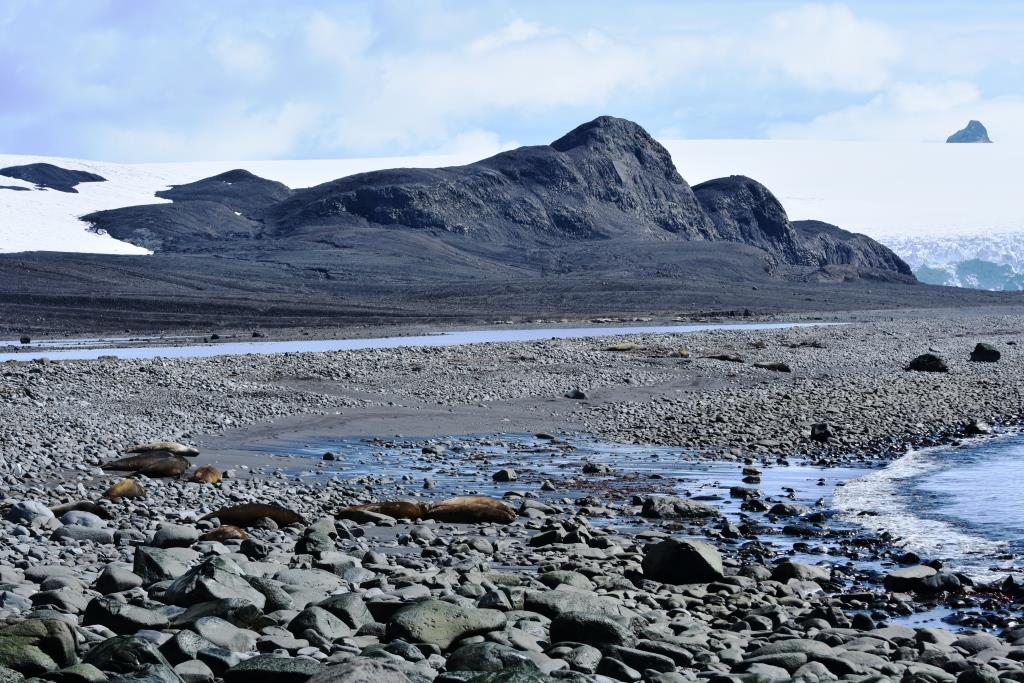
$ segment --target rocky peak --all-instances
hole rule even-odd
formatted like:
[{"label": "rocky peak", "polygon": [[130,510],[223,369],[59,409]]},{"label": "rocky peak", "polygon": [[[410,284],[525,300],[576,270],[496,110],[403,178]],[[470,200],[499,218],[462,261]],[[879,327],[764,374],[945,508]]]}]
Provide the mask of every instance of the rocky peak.
[{"label": "rocky peak", "polygon": [[762,184],[746,176],[734,175],[704,182],[693,188],[701,207],[714,225],[716,239],[745,243],[762,248],[777,256],[784,262],[796,264],[805,262],[798,247],[795,234],[784,208],[777,198]]},{"label": "rocky peak", "polygon": [[947,138],[946,143],[990,143],[992,142],[988,135],[987,130],[983,124],[976,120],[970,120],[964,128]]}]

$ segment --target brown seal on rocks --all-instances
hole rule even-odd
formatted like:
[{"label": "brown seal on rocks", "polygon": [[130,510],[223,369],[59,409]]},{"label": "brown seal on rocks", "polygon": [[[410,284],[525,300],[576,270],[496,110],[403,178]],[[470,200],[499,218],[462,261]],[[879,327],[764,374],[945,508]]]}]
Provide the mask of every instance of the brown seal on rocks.
[{"label": "brown seal on rocks", "polygon": [[339,518],[345,519],[354,513],[367,512],[382,514],[399,519],[404,518],[414,520],[422,519],[427,513],[430,504],[417,503],[411,501],[395,500],[349,506],[338,513]]},{"label": "brown seal on rocks", "polygon": [[112,500],[119,498],[140,498],[145,496],[145,491],[140,483],[132,479],[124,479],[109,488],[105,493],[104,497]]},{"label": "brown seal on rocks", "polygon": [[172,454],[182,456],[193,457],[199,455],[200,451],[194,447],[171,441],[158,441],[154,442],[135,445],[125,451],[128,453],[147,453],[157,451],[165,451]]},{"label": "brown seal on rocks", "polygon": [[205,465],[196,469],[189,478],[190,482],[210,484],[218,484],[222,479],[222,474],[220,470],[214,466],[210,465]]},{"label": "brown seal on rocks", "polygon": [[370,512],[398,518],[417,520],[424,518],[453,523],[493,523],[506,524],[512,522],[517,516],[513,508],[498,500],[483,496],[462,496],[446,499],[436,503],[420,503],[401,500],[387,501],[349,506],[338,513],[339,518],[355,517],[361,512]]},{"label": "brown seal on rocks", "polygon": [[172,456],[163,458],[133,472],[133,476],[142,475],[152,478],[160,478],[179,477],[187,472],[191,464],[189,460],[180,456]]},{"label": "brown seal on rocks", "polygon": [[306,520],[296,512],[274,504],[247,503],[219,509],[201,517],[200,520],[207,520],[216,518],[222,523],[243,528],[247,528],[253,525],[260,519],[269,518],[279,525],[300,524],[307,524]]},{"label": "brown seal on rocks", "polygon": [[113,471],[126,471],[133,472],[138,471],[153,465],[173,458],[184,460],[180,456],[176,456],[165,451],[158,451],[137,455],[131,456],[108,462],[101,465],[101,469]]},{"label": "brown seal on rocks", "polygon": [[219,542],[232,539],[243,540],[249,538],[249,535],[242,529],[236,526],[230,525],[222,525],[204,533],[199,536],[199,541],[215,541]]},{"label": "brown seal on rocks", "polygon": [[517,515],[513,508],[502,502],[495,499],[483,496],[461,496],[447,499],[428,507],[426,518],[442,522],[457,523],[488,523],[508,524],[515,520]]},{"label": "brown seal on rocks", "polygon": [[89,512],[103,519],[112,519],[112,515],[108,509],[94,501],[83,500],[59,505],[50,508],[55,517],[60,517],[68,512],[75,511]]}]

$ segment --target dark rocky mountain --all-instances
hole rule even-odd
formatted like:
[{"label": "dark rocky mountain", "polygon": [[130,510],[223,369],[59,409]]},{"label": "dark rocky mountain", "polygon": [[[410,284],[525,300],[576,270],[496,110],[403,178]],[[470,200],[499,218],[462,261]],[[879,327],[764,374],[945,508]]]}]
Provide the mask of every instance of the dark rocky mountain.
[{"label": "dark rocky mountain", "polygon": [[199,201],[207,201],[219,203],[246,216],[255,216],[260,214],[264,209],[289,197],[292,191],[282,183],[261,178],[246,170],[236,169],[208,178],[182,185],[176,185],[167,190],[157,192],[156,196],[176,202]]},{"label": "dark rocky mountain", "polygon": [[325,226],[365,225],[396,226],[471,236],[477,239],[505,243],[520,241],[547,243],[569,240],[623,237],[704,239],[710,237],[713,229],[690,188],[677,171],[668,152],[635,123],[611,117],[601,117],[579,127],[550,145],[523,147],[466,166],[434,169],[398,169],[359,174],[295,192],[290,198],[268,210],[267,222],[275,234],[322,233]]},{"label": "dark rocky mountain", "polygon": [[[488,263],[482,268],[523,268],[568,274],[581,270],[608,270],[640,276],[678,272],[682,251],[729,261],[735,275],[740,258],[743,270],[786,275],[779,267],[796,268],[799,275],[828,266],[872,269],[902,280],[908,274],[890,266],[900,259],[870,238],[838,230],[807,240],[794,228],[780,202],[764,185],[742,175],[712,180],[691,188],[678,172],[667,150],[634,122],[601,116],[547,145],[523,147],[466,166],[432,169],[395,169],[359,174],[297,191],[239,169],[157,193],[174,203],[123,208],[91,214],[84,219],[116,238],[160,252],[295,253],[304,249],[344,249],[346,259],[359,252],[395,263],[430,252],[435,256],[420,266],[443,272],[459,259]],[[701,246],[713,243],[732,246],[714,250]]]},{"label": "dark rocky mountain", "polygon": [[0,176],[18,179],[33,183],[40,189],[50,189],[70,193],[77,193],[75,186],[81,183],[90,182],[105,182],[106,179],[96,174],[84,171],[65,169],[49,163],[35,163],[26,165],[7,167],[0,170]]},{"label": "dark rocky mountain", "polygon": [[976,120],[970,120],[966,127],[949,136],[946,141],[948,143],[990,143],[992,142],[988,135],[987,130],[983,124]]},{"label": "dark rocky mountain", "polygon": [[847,266],[866,271],[875,271],[884,275],[893,273],[913,279],[912,268],[891,250],[878,242],[862,234],[852,233],[825,222],[812,220],[805,220],[792,223],[804,254],[813,260],[818,267],[839,266]]},{"label": "dark rocky mountain", "polygon": [[748,244],[758,247],[776,256],[781,262],[796,265],[811,265],[813,260],[802,253],[797,236],[782,205],[766,187],[756,181],[744,176],[736,175],[704,182],[693,188],[703,210],[709,217],[715,228],[715,239]]}]

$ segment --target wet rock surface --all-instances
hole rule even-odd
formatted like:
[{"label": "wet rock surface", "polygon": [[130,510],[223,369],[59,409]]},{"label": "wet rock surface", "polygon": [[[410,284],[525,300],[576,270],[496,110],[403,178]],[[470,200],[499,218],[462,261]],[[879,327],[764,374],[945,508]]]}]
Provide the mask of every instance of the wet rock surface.
[{"label": "wet rock surface", "polygon": [[[970,322],[971,333],[1005,350],[998,364],[968,360],[977,340],[955,324],[921,320],[912,335],[892,336],[907,323],[632,339],[633,348],[613,352],[600,340],[204,360],[3,365],[0,470],[5,486],[0,568],[0,679],[195,681],[513,681],[1022,680],[1024,636],[1017,619],[1024,590],[1012,576],[989,586],[907,553],[832,514],[828,492],[852,468],[876,464],[914,444],[961,438],[970,419],[1001,427],[1012,423],[1022,376],[1006,318]],[[345,446],[309,444],[311,457],[224,462],[203,444],[213,433],[290,414],[392,409],[388,402],[409,405],[545,406],[544,432],[522,439],[505,435],[435,438],[389,437],[365,445],[379,456]],[[215,484],[129,473],[145,490],[138,498],[103,496],[123,476],[99,468],[139,443],[158,439],[198,445],[189,466],[218,465],[227,476]],[[432,505],[460,493],[481,493],[514,511],[509,520],[466,523],[383,514],[341,515],[349,507],[397,499]],[[609,437],[645,443],[618,459],[600,460],[564,432],[568,424]],[[902,618],[938,605],[971,613],[958,625],[907,626]],[[905,372],[906,361],[931,348],[947,359],[949,373]],[[786,362],[791,374],[755,367],[754,362]],[[746,364],[711,359],[726,352],[743,355]],[[587,400],[562,398],[575,386],[585,387]]]}]

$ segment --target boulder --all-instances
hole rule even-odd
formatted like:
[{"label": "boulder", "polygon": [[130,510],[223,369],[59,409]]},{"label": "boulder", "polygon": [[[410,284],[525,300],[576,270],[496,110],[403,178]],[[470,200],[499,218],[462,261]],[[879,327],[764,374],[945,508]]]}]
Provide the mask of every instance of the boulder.
[{"label": "boulder", "polygon": [[716,517],[721,514],[716,508],[700,502],[672,496],[652,496],[643,501],[641,516],[655,518],[670,518],[691,519]]},{"label": "boulder", "polygon": [[54,619],[41,619],[36,618],[25,620],[3,628],[0,632],[0,667],[16,671],[27,676],[33,676],[57,670],[75,663],[77,641],[75,630],[66,622]]},{"label": "boulder", "polygon": [[883,584],[886,590],[893,592],[900,592],[913,591],[919,588],[923,580],[927,579],[936,575],[937,571],[933,568],[926,565],[917,565],[899,569],[889,573],[884,577]]},{"label": "boulder", "polygon": [[645,578],[663,583],[674,584],[708,583],[723,578],[724,574],[722,559],[719,553],[713,546],[701,541],[686,539],[669,539],[647,547],[642,563],[643,574]]},{"label": "boulder", "polygon": [[231,560],[221,557],[213,557],[189,570],[170,584],[165,591],[165,599],[169,604],[187,607],[203,602],[229,598],[239,598],[249,601],[261,610],[265,606],[266,598],[245,580],[243,571]]},{"label": "boulder", "polygon": [[978,343],[970,355],[970,361],[975,362],[998,362],[1001,357],[1001,352],[991,344],[985,343]]},{"label": "boulder", "polygon": [[497,610],[470,608],[434,599],[428,599],[402,608],[395,612],[387,624],[388,639],[398,638],[416,643],[432,643],[443,649],[450,647],[452,643],[465,637],[502,629],[506,623],[506,616]]},{"label": "boulder", "polygon": [[94,666],[102,671],[119,675],[124,678],[150,676],[150,680],[169,681],[179,680],[171,665],[164,657],[153,642],[137,637],[123,635],[107,639],[94,646],[84,658],[84,662]]},{"label": "boulder", "polygon": [[464,671],[493,672],[519,668],[538,670],[537,664],[524,653],[507,646],[491,642],[483,642],[461,646],[449,655],[446,666],[449,671]]},{"label": "boulder", "polygon": [[[304,683],[315,678],[319,680],[335,680],[356,683],[357,679],[320,679],[317,675],[324,670],[323,665],[313,659],[284,657],[269,655],[259,655],[240,662],[223,673],[224,683]],[[370,683],[375,679],[366,679],[366,683]]]},{"label": "boulder", "polygon": [[82,623],[87,626],[96,624],[104,626],[117,633],[131,635],[142,629],[148,629],[159,630],[168,626],[168,619],[164,614],[123,602],[112,596],[102,596],[92,600],[85,609]]},{"label": "boulder", "polygon": [[396,664],[378,659],[357,658],[343,664],[324,668],[317,674],[309,679],[309,683],[411,683],[409,679]]},{"label": "boulder", "polygon": [[551,643],[566,642],[582,643],[595,646],[611,645],[630,646],[635,643],[635,636],[631,630],[615,619],[605,614],[584,612],[569,612],[556,616],[552,621],[550,627],[550,639]]},{"label": "boulder", "polygon": [[906,367],[907,372],[908,371],[942,373],[948,372],[949,369],[945,361],[937,355],[932,353],[925,353],[914,358]]}]

